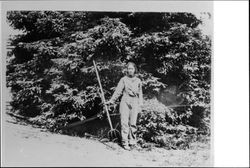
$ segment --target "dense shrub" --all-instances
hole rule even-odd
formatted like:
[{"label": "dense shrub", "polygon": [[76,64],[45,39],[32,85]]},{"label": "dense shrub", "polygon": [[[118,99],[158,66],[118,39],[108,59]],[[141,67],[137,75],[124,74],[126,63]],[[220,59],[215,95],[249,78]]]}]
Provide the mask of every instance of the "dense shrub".
[{"label": "dense shrub", "polygon": [[[137,133],[139,141],[143,146],[145,142],[155,143],[161,146],[165,147],[169,149],[186,148],[190,143],[196,139],[197,132],[197,128],[191,126],[183,125],[181,121],[182,116],[172,109],[167,107],[156,99],[151,99],[146,101],[141,113],[139,114],[138,121],[138,129]],[[187,115],[189,114],[184,114]]]},{"label": "dense shrub", "polygon": [[[13,99],[11,103],[15,112],[28,117],[35,123],[54,131],[61,127],[73,122],[83,120],[103,111],[99,92],[99,88],[93,66],[92,60],[96,60],[99,71],[106,99],[110,98],[118,82],[123,75],[124,66],[127,61],[134,61],[139,67],[138,77],[142,80],[145,103],[145,107],[138,120],[138,135],[142,141],[153,142],[171,148],[184,148],[193,139],[191,135],[203,134],[208,136],[210,132],[210,94],[211,50],[211,40],[196,27],[202,22],[190,13],[132,13],[88,12],[40,11],[8,11],[7,18],[13,28],[24,31],[24,34],[17,36],[10,41],[14,48],[9,54],[7,69],[7,86],[11,88]],[[182,106],[169,108],[176,105]]]}]

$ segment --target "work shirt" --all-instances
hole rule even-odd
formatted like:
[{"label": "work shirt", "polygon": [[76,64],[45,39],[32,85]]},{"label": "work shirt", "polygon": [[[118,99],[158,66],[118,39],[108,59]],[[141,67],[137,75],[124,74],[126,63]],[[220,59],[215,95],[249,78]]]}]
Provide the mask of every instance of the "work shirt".
[{"label": "work shirt", "polygon": [[123,100],[127,102],[128,103],[131,101],[138,101],[138,105],[142,105],[143,103],[142,83],[138,77],[133,77],[131,78],[127,76],[125,76],[121,78],[117,86],[115,91],[110,100],[111,102],[115,102],[122,94],[122,98],[121,101]]}]

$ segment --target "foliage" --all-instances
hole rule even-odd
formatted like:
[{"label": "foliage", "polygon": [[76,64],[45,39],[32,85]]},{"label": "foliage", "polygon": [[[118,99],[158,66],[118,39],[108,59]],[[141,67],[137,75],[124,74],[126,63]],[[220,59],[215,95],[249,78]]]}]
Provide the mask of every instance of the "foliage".
[{"label": "foliage", "polygon": [[[152,142],[168,146],[179,146],[174,141],[181,132],[180,137],[188,139],[186,135],[192,129],[207,135],[210,135],[210,108],[211,40],[196,27],[202,22],[190,13],[169,13],[87,12],[47,11],[8,11],[7,16],[9,24],[14,28],[24,31],[24,34],[15,37],[10,43],[15,47],[9,54],[9,61],[7,67],[7,86],[11,88],[13,96],[12,106],[15,112],[31,118],[34,123],[39,124],[53,131],[57,131],[59,127],[64,126],[72,122],[83,120],[98,113],[103,111],[100,98],[98,84],[94,70],[92,61],[96,60],[106,99],[110,98],[119,80],[123,75],[124,66],[127,61],[134,61],[139,67],[138,77],[142,80],[145,103],[145,107],[140,115],[138,123],[138,136],[144,141]],[[167,107],[170,103],[161,103],[157,100],[161,95],[165,101],[170,99],[165,92],[173,86],[176,88],[173,94],[182,99],[182,104],[187,106],[172,108]],[[193,135],[198,132],[191,131]],[[167,136],[164,141],[160,139]]]},{"label": "foliage", "polygon": [[190,126],[182,124],[181,120],[182,116],[172,109],[167,107],[156,99],[151,99],[146,101],[141,113],[140,113],[138,121],[138,128],[137,133],[140,143],[144,146],[145,142],[149,142],[157,144],[160,146],[165,147],[169,149],[183,149],[187,148],[190,144],[192,142],[197,138],[197,128]]}]

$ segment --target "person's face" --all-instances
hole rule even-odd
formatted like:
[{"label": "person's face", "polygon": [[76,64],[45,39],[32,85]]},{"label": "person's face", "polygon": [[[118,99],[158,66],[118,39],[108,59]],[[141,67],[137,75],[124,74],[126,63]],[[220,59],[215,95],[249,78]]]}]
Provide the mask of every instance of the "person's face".
[{"label": "person's face", "polygon": [[133,76],[135,73],[135,69],[133,65],[131,64],[129,64],[127,68],[128,72],[129,77],[130,76]]}]

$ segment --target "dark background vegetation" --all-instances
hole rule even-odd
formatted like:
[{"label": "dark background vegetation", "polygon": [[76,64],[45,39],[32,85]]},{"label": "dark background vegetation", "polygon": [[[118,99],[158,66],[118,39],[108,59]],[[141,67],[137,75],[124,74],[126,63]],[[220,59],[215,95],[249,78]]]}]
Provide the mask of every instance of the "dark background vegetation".
[{"label": "dark background vegetation", "polygon": [[59,128],[74,122],[83,120],[103,111],[100,98],[98,84],[94,70],[92,60],[97,62],[106,99],[110,98],[120,78],[124,75],[123,70],[126,62],[133,61],[138,65],[139,71],[138,77],[143,81],[144,105],[138,119],[138,135],[140,144],[152,143],[172,149],[187,148],[191,142],[199,141],[201,136],[210,137],[210,111],[211,65],[211,39],[202,33],[198,26],[203,22],[190,13],[142,13],[120,12],[82,12],[54,11],[8,11],[7,16],[9,24],[15,29],[25,32],[11,39],[10,45],[14,46],[13,50],[8,52],[7,75],[7,87],[11,88],[12,96],[12,112],[32,119],[33,123],[47,128],[52,131],[59,131]]}]

